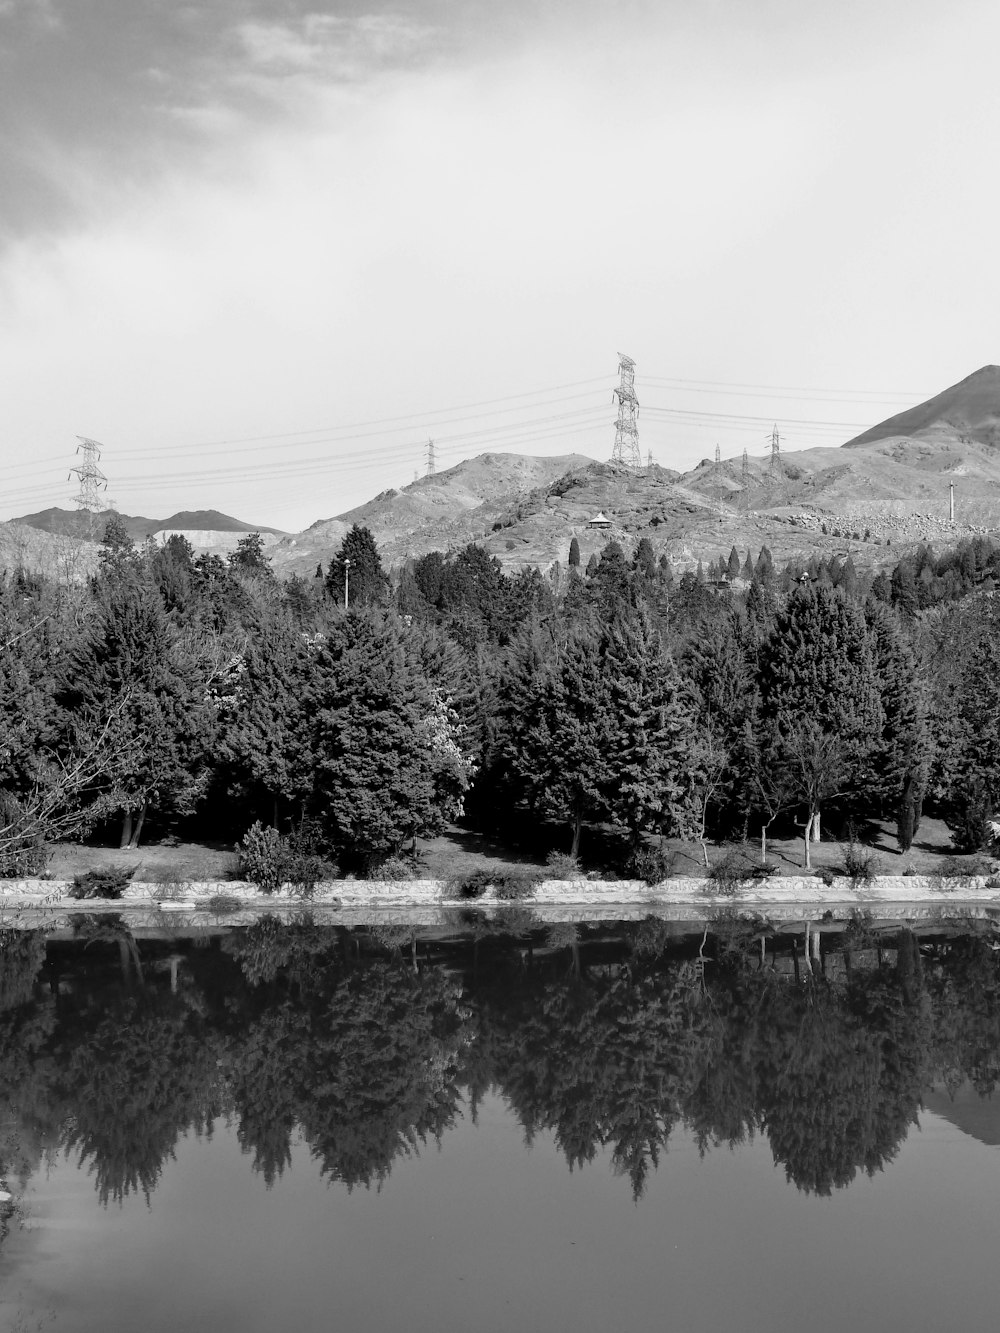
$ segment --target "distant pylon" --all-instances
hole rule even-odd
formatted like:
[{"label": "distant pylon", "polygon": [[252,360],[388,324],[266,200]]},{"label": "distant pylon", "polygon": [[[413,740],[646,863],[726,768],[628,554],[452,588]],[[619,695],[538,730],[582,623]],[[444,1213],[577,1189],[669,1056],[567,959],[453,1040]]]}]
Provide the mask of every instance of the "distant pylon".
[{"label": "distant pylon", "polygon": [[427,445],[427,475],[433,475],[436,470],[435,448],[433,439],[429,439]]},{"label": "distant pylon", "polygon": [[648,449],[647,454],[647,469],[652,467],[653,463],[653,458],[652,451]]},{"label": "distant pylon", "polygon": [[748,454],[746,448],[743,451],[742,463],[741,484],[741,506],[745,513],[749,508],[750,474]]},{"label": "distant pylon", "polygon": [[778,484],[784,480],[783,470],[780,453],[780,437],[777,425],[775,424],[772,431],[771,440],[771,452],[769,474],[771,482]]},{"label": "distant pylon", "polygon": [[99,492],[107,489],[107,479],[97,465],[101,455],[101,445],[97,441],[84,437],[77,437],[79,442],[77,448],[77,455],[82,455],[82,462],[69,470],[68,481],[75,475],[79,477],[79,492],[74,498],[74,502],[80,511],[92,515],[99,511],[101,507]]},{"label": "distant pylon", "polygon": [[717,443],[715,447],[715,463],[719,464],[721,460],[721,453],[719,444]]},{"label": "distant pylon", "polygon": [[637,421],[639,406],[634,390],[634,380],[635,362],[629,357],[619,353],[620,385],[613,393],[618,399],[618,414],[615,437],[611,462],[633,471],[641,471],[641,457],[639,449]]}]

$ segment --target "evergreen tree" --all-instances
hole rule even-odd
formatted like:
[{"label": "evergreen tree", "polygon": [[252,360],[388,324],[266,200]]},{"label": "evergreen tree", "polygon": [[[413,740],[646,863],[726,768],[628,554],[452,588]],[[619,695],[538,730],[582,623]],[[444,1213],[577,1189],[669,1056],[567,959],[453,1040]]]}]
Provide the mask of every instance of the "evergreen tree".
[{"label": "evergreen tree", "polygon": [[459,742],[458,725],[419,671],[395,621],[357,611],[333,623],[326,640],[318,645],[307,703],[311,724],[312,778],[311,807],[344,868],[365,870],[399,851],[405,839],[439,830],[445,820],[460,812],[462,795],[468,783],[469,764]]},{"label": "evergreen tree", "polygon": [[228,558],[229,567],[234,573],[256,578],[273,579],[274,575],[267,555],[263,538],[260,532],[252,532],[239,539],[236,547],[230,554]]},{"label": "evergreen tree", "polygon": [[581,557],[579,543],[577,537],[573,536],[570,543],[568,561],[569,566],[573,568],[579,568]]},{"label": "evergreen tree", "polygon": [[333,601],[343,606],[346,587],[349,606],[354,607],[380,606],[385,603],[388,593],[388,582],[373,535],[368,528],[355,523],[345,536],[338,552],[330,564],[326,578],[326,588]]},{"label": "evergreen tree", "polygon": [[[805,585],[796,590],[778,613],[768,642],[761,655],[760,680],[762,718],[790,748],[789,756],[799,773],[808,769],[802,801],[827,800],[849,789],[855,801],[865,801],[877,786],[875,769],[884,721],[872,649],[863,613],[839,592],[823,585]],[[810,819],[819,812],[816,806],[806,812]],[[830,775],[835,768],[839,771],[835,781]]]},{"label": "evergreen tree", "polygon": [[656,573],[656,565],[655,556],[651,542],[647,537],[642,537],[638,544],[633,563],[634,568],[645,580],[652,580]]},{"label": "evergreen tree", "polygon": [[725,571],[730,582],[739,576],[741,566],[738,552],[734,543],[729,555]]}]

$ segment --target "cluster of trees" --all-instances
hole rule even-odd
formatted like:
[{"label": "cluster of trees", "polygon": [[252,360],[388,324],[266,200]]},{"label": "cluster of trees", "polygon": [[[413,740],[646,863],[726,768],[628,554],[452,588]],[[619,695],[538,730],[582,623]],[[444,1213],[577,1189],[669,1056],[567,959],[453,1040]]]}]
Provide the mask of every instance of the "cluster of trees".
[{"label": "cluster of trees", "polygon": [[[987,938],[900,935],[865,966],[817,969],[797,984],[759,966],[754,930],[728,927],[713,937],[679,937],[652,920],[620,933],[562,926],[472,943],[417,941],[402,929],[378,935],[271,920],[229,935],[221,948],[188,950],[175,988],[155,946],[137,946],[120,923],[80,921],[78,943],[46,952],[37,933],[0,932],[0,1112],[8,1129],[0,1146],[0,1177],[24,1182],[49,1150],[64,1149],[89,1166],[103,1202],[153,1190],[182,1132],[209,1133],[222,1118],[235,1123],[242,1147],[269,1184],[287,1167],[295,1135],[302,1134],[322,1175],[350,1187],[380,1184],[400,1156],[445,1132],[490,1089],[499,1089],[528,1136],[551,1131],[571,1168],[607,1152],[638,1198],[676,1128],[687,1127],[704,1150],[764,1135],[792,1183],[822,1195],[892,1161],[933,1082],[970,1083],[989,1096],[1000,1080],[1000,963]],[[772,938],[769,955],[791,943]]]},{"label": "cluster of trees", "polygon": [[[635,857],[649,834],[745,838],[795,826],[817,838],[821,817],[860,828],[870,818],[896,819],[901,848],[908,848],[927,804],[951,822],[961,848],[982,846],[1000,797],[1000,609],[981,578],[970,595],[912,613],[892,592],[905,576],[861,578],[848,557],[775,568],[769,553],[730,553],[746,581],[711,583],[699,569],[679,576],[644,538],[631,558],[613,541],[580,572],[578,548],[544,577],[534,568],[512,576],[478,546],[424,556],[389,577],[369,531],[355,525],[329,567],[311,579],[276,580],[258,534],[245,538],[228,560],[195,554],[181,536],[138,549],[114,518],[102,542],[98,571],[86,586],[67,586],[20,572],[0,585],[0,870],[9,875],[39,868],[45,840],[117,821],[123,846],[151,831],[236,839],[255,821],[303,833],[345,871],[369,872],[460,813],[500,831],[524,827],[526,812],[575,855],[587,824],[611,825]],[[928,569],[986,571],[995,555],[988,543],[969,543],[946,561],[919,564],[918,586]]]}]

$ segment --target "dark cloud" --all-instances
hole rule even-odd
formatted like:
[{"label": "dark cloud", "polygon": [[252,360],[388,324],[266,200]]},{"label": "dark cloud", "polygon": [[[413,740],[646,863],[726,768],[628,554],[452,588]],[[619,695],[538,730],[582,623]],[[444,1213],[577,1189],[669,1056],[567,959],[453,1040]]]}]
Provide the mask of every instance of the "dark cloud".
[{"label": "dark cloud", "polygon": [[395,7],[377,0],[341,0],[309,4],[302,0],[216,0],[195,4],[174,4],[167,0],[0,0],[0,240],[58,226],[87,208],[87,193],[97,194],[118,175],[139,181],[156,176],[166,164],[278,114],[305,89],[320,83],[362,81],[382,71],[417,66],[459,50],[476,29],[475,5],[464,10],[460,28],[444,0]]}]

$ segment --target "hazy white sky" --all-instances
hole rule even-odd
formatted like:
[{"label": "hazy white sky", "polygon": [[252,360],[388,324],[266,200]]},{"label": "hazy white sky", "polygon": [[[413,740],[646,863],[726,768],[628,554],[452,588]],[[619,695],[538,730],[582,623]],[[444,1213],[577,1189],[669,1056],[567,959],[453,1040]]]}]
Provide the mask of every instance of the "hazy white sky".
[{"label": "hazy white sky", "polygon": [[999,357],[1000,267],[997,262],[1000,7],[991,0],[838,0],[698,0],[669,4],[501,0],[315,3],[298,0],[0,0],[0,429],[7,482],[0,518],[72,502],[76,435],[100,439],[110,495],[122,511],[163,517],[179,508],[217,507],[244,519],[294,530],[413,479],[434,436],[439,468],[485,450],[610,456],[618,351],[635,358],[641,446],[661,464],[685,469],[713,451],[763,453],[774,420],[788,449],[838,443]]}]

